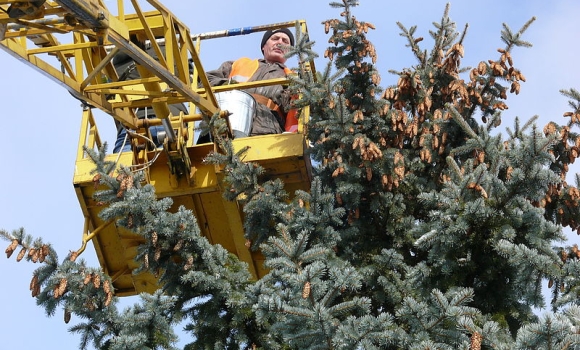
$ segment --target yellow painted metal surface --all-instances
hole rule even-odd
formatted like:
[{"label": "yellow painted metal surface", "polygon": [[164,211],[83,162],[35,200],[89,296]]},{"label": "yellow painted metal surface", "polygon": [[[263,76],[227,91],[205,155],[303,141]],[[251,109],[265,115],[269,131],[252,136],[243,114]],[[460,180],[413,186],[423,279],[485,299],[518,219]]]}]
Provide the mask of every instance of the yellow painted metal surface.
[{"label": "yellow painted metal surface", "polygon": [[[195,213],[203,235],[213,243],[221,245],[247,263],[252,274],[257,278],[264,276],[263,258],[259,252],[250,252],[244,243],[242,209],[238,203],[223,200],[220,179],[224,177],[215,166],[203,164],[202,159],[214,148],[214,144],[194,145],[192,122],[202,119],[200,114],[227,116],[226,111],[220,111],[213,92],[276,84],[289,84],[288,78],[216,87],[210,87],[199,54],[202,41],[230,35],[228,31],[192,35],[187,27],[157,0],[146,0],[156,10],[143,12],[136,1],[131,1],[135,13],[127,14],[123,0],[117,0],[117,16],[110,14],[104,0],[56,0],[43,2],[41,9],[33,8],[23,18],[11,18],[8,13],[11,6],[29,7],[26,1],[0,1],[0,48],[34,68],[64,87],[84,104],[73,183],[85,220],[85,227],[77,239],[82,242],[81,252],[90,240],[93,244],[102,267],[113,279],[116,294],[120,296],[153,291],[158,287],[155,277],[150,274],[132,275],[137,266],[134,258],[142,237],[117,228],[114,222],[103,222],[99,217],[102,206],[94,201],[93,164],[86,156],[82,146],[95,149],[103,144],[92,113],[95,107],[112,116],[115,121],[143,136],[147,136],[147,125],[134,114],[137,108],[153,108],[175,134],[175,139],[165,144],[165,149],[153,163],[145,166],[153,158],[153,152],[139,151],[108,155],[107,159],[122,164],[146,168],[146,178],[155,187],[158,198],[171,197],[175,207],[184,206]],[[310,182],[310,163],[305,154],[306,144],[302,132],[309,113],[306,107],[302,112],[302,121],[296,134],[265,135],[234,140],[235,149],[249,147],[245,160],[259,162],[270,176],[282,178],[291,194],[297,189],[308,189]],[[113,57],[120,52],[127,54],[136,62],[141,78],[132,80],[120,80],[112,64]],[[304,20],[253,27],[252,33],[282,27],[297,28],[303,32],[307,31]],[[171,115],[167,106],[174,103],[186,103],[190,114]],[[153,48],[159,57],[156,61],[134,42],[135,37]],[[314,70],[314,62],[303,62],[303,70]],[[183,176],[173,175],[178,168]],[[160,48],[161,41],[165,47],[164,53]]]},{"label": "yellow painted metal surface", "polygon": [[[155,186],[158,197],[172,197],[175,210],[182,205],[194,212],[202,233],[212,243],[221,245],[247,263],[250,271],[257,279],[267,273],[263,266],[263,258],[260,252],[253,252],[246,248],[242,223],[242,209],[237,202],[227,202],[223,197],[219,179],[222,174],[213,166],[202,164],[203,157],[213,148],[212,143],[187,147],[194,168],[194,181],[189,182],[182,178],[172,185],[169,179],[171,175],[166,164],[167,160],[162,154],[148,170],[148,176],[151,184]],[[309,161],[304,155],[305,146],[302,134],[290,134],[266,135],[233,140],[237,150],[247,145],[251,147],[245,160],[259,162],[271,175],[282,179],[291,193],[297,189],[308,189],[310,184]],[[136,266],[132,259],[136,253],[136,246],[142,241],[139,237],[119,229],[113,224],[109,224],[93,238],[99,260],[109,275],[116,276],[114,283],[117,295],[127,295],[145,291],[150,292],[156,289],[155,278],[150,275],[133,276],[131,272]],[[75,189],[84,214],[95,228],[104,224],[97,215],[104,208],[98,205],[92,198],[94,191],[91,171],[94,167],[90,160],[83,158],[76,161],[74,180]],[[121,153],[119,163],[132,164],[133,152]],[[117,154],[107,155],[107,160],[115,161]]]}]

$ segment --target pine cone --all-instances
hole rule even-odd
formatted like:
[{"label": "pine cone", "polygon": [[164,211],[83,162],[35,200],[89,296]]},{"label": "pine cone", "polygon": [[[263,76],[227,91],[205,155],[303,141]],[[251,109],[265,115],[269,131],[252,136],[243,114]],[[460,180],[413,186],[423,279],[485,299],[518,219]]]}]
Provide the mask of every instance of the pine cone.
[{"label": "pine cone", "polygon": [[46,257],[49,256],[50,252],[49,246],[48,245],[44,245],[39,249],[38,254],[38,260],[41,264],[42,263],[44,262]]},{"label": "pine cone", "polygon": [[41,247],[42,253],[42,255],[46,257],[47,256],[50,254],[49,246],[48,245],[44,245]]},{"label": "pine cone", "polygon": [[367,167],[365,169],[366,173],[366,177],[367,181],[371,181],[372,179],[372,174],[373,176],[372,169],[373,168]]},{"label": "pine cone", "polygon": [[184,266],[184,270],[186,271],[190,270],[193,266],[193,264],[194,260],[192,256],[189,256],[185,265]]},{"label": "pine cone", "polygon": [[100,288],[101,282],[101,276],[98,274],[94,274],[92,278],[93,284],[96,289]]},{"label": "pine cone", "polygon": [[89,273],[84,276],[83,284],[86,285],[92,280],[92,275],[93,274]]},{"label": "pine cone", "polygon": [[161,254],[161,247],[158,246],[155,251],[154,254],[154,259],[157,263],[159,261]]},{"label": "pine cone", "polygon": [[11,242],[11,243],[7,248],[5,252],[6,252],[7,258],[10,258],[13,253],[18,245],[18,240],[14,239]]},{"label": "pine cone", "polygon": [[72,262],[76,261],[77,257],[79,256],[78,252],[71,252],[69,259]]},{"label": "pine cone", "polygon": [[477,332],[475,332],[472,334],[471,341],[470,350],[481,350],[481,346],[482,340],[483,338],[481,334]]},{"label": "pine cone", "polygon": [[107,293],[106,296],[105,303],[105,307],[108,307],[110,304],[112,300],[113,294],[111,293]]},{"label": "pine cone", "polygon": [[133,228],[133,215],[131,214],[129,214],[127,220],[127,227],[129,228]]},{"label": "pine cone", "polygon": [[566,262],[568,258],[568,253],[564,250],[562,250],[561,253],[561,258],[563,262]]},{"label": "pine cone", "polygon": [[145,254],[144,257],[144,265],[147,270],[149,267],[149,254]]},{"label": "pine cone", "polygon": [[92,182],[93,180],[94,189],[96,190],[98,187],[100,183],[101,175],[102,174],[96,174],[93,178]]},{"label": "pine cone", "polygon": [[105,280],[103,284],[103,291],[108,294],[109,293],[111,293],[110,283],[109,280]]},{"label": "pine cone", "polygon": [[32,260],[33,263],[36,263],[37,261],[37,254],[36,256],[37,249],[35,248],[30,248],[28,253],[28,257]]},{"label": "pine cone", "polygon": [[18,255],[17,256],[16,260],[17,262],[21,261],[26,253],[26,248],[23,247],[20,251]]},{"label": "pine cone", "polygon": [[38,283],[38,275],[33,275],[33,277],[30,283],[29,288],[31,290],[33,290]]},{"label": "pine cone", "polygon": [[64,321],[67,325],[70,321],[71,317],[71,312],[67,309],[65,309],[64,312]]},{"label": "pine cone", "polygon": [[309,297],[311,290],[311,284],[308,280],[304,285],[302,293],[302,298],[305,299]]},{"label": "pine cone", "polygon": [[37,275],[34,275],[31,281],[30,285],[30,289],[32,292],[31,294],[33,298],[34,297],[38,296],[40,293],[40,286]]},{"label": "pine cone", "polygon": [[67,283],[68,282],[66,278],[61,278],[60,282],[59,283],[55,288],[54,294],[54,298],[58,298],[63,295],[64,295],[65,291],[66,291]]},{"label": "pine cone", "polygon": [[174,245],[173,251],[179,251],[183,246],[184,240],[182,239],[180,240],[179,240],[175,246]]},{"label": "pine cone", "polygon": [[34,263],[41,262],[42,254],[41,249],[36,249],[33,256],[32,255],[32,260]]},{"label": "pine cone", "polygon": [[92,300],[87,300],[85,303],[85,308],[92,312],[93,311],[95,310],[95,306]]},{"label": "pine cone", "polygon": [[33,289],[31,294],[33,298],[34,297],[37,297],[40,293],[40,285],[36,285],[34,289]]}]

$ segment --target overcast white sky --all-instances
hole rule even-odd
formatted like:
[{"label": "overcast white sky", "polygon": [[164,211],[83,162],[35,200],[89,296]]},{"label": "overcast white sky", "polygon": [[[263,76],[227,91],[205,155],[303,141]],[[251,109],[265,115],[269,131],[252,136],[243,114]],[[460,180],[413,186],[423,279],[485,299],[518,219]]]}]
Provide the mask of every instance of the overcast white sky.
[{"label": "overcast white sky", "polygon": [[[0,63],[2,78],[0,82],[0,117],[3,123],[0,152],[0,228],[11,230],[23,227],[31,234],[53,244],[62,259],[68,251],[80,248],[83,220],[72,184],[81,112],[80,104],[63,88],[0,50]],[[470,25],[465,44],[464,65],[476,66],[479,61],[498,57],[496,49],[505,45],[499,40],[503,22],[516,31],[534,15],[538,18],[523,38],[535,45],[528,49],[516,49],[513,53],[514,63],[527,78],[519,96],[510,95],[507,102],[510,108],[504,113],[503,126],[511,126],[516,115],[525,120],[535,115],[540,115],[540,128],[549,120],[564,123],[563,112],[568,110],[567,100],[559,94],[559,89],[580,88],[580,73],[577,66],[580,55],[577,39],[580,28],[580,2],[573,0],[544,1],[540,0],[519,1],[515,0],[452,1],[450,15],[460,28]],[[331,8],[327,0],[266,1],[262,0],[164,0],[163,4],[196,33],[305,19],[317,52],[322,56],[328,42],[321,21],[338,17],[339,10]],[[48,318],[31,297],[28,288],[34,265],[23,262],[16,263],[13,256],[9,261],[0,257],[0,270],[3,278],[1,294],[3,324],[1,330],[3,349],[77,349],[79,338],[68,333],[67,328],[78,320],[73,319],[69,325],[64,324],[61,309],[53,318]],[[395,23],[399,21],[408,27],[416,24],[426,49],[432,24],[440,20],[447,1],[436,0],[422,1],[362,0],[354,12],[357,19],[375,24],[376,29],[367,35],[378,50],[378,67],[382,76],[382,86],[395,83],[397,78],[388,73],[388,69],[400,69],[415,64]],[[240,37],[216,40],[214,45],[202,46],[202,59],[206,70],[216,68],[222,61],[243,56],[259,57],[261,33]],[[103,118],[99,128],[109,142],[115,140],[111,119]],[[82,256],[93,265],[97,265],[96,255],[90,246]],[[111,11],[115,11],[116,1],[106,0]],[[317,63],[320,71],[326,61],[320,58]]]}]

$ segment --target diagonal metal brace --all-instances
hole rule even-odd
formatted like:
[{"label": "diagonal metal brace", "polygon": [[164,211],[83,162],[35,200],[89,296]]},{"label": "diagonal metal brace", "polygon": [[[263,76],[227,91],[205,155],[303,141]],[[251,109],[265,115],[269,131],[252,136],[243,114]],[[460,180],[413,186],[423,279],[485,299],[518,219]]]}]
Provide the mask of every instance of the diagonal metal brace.
[{"label": "diagonal metal brace", "polygon": [[79,248],[76,252],[77,256],[83,253],[89,241],[94,237],[102,230],[109,225],[115,221],[113,219],[109,220],[98,227],[90,233],[89,232],[90,217],[85,217],[85,221],[84,226],[82,242],[81,248]]}]

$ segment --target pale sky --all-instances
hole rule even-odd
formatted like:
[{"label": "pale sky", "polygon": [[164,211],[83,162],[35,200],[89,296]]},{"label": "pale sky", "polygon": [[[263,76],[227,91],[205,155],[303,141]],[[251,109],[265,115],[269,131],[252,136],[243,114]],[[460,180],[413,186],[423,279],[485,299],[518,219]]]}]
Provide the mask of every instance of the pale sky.
[{"label": "pale sky", "polygon": [[[0,50],[0,65],[3,70],[0,85],[0,117],[3,121],[0,154],[3,166],[0,174],[0,228],[11,231],[23,226],[28,233],[52,243],[62,260],[69,250],[80,248],[83,219],[72,184],[81,113],[80,104],[62,87]],[[543,127],[549,119],[561,124],[567,121],[561,114],[569,110],[566,99],[558,93],[560,89],[580,88],[580,73],[577,67],[580,50],[577,44],[577,36],[580,31],[580,2],[573,0],[542,1],[492,0],[480,2],[463,0],[451,2],[450,16],[460,29],[469,23],[469,30],[465,43],[464,66],[476,66],[479,61],[498,58],[496,49],[505,46],[500,40],[501,23],[507,23],[515,32],[534,15],[538,18],[523,38],[533,44],[532,48],[517,48],[512,53],[514,64],[527,78],[519,96],[509,95],[507,102],[510,108],[503,113],[503,127],[511,127],[516,116],[526,120],[535,115],[540,115],[539,127]],[[339,17],[339,10],[331,8],[328,0],[296,0],[292,2],[256,0],[164,0],[163,4],[191,29],[191,33],[197,33],[305,19],[316,51],[322,56],[328,39],[320,22]],[[79,336],[68,334],[67,328],[79,321],[74,316],[68,326],[63,321],[62,309],[49,319],[31,297],[28,287],[35,265],[24,262],[16,263],[13,256],[10,260],[0,258],[0,268],[3,278],[1,295],[3,322],[1,330],[3,349],[78,349]],[[409,27],[418,25],[417,33],[425,38],[423,48],[431,48],[428,31],[433,29],[432,22],[439,22],[447,1],[434,0],[424,1],[361,0],[353,12],[359,20],[373,23],[377,27],[367,35],[377,48],[382,87],[395,83],[398,78],[388,73],[389,69],[400,69],[416,64],[403,38],[399,36],[398,21]],[[215,44],[202,47],[201,58],[206,70],[217,68],[221,62],[243,56],[259,57],[261,33],[239,37],[215,40]],[[104,116],[99,119],[99,128],[110,144],[114,139],[112,119]],[[98,266],[95,251],[90,246],[82,256],[93,266]],[[116,1],[106,0],[111,12],[115,11]],[[320,58],[316,63],[321,71],[327,60]],[[580,241],[574,234],[571,243]],[[126,8],[130,8],[130,2],[126,1]]]}]

